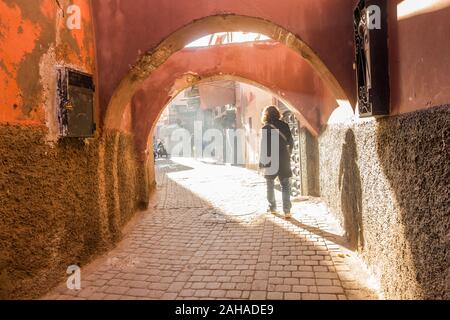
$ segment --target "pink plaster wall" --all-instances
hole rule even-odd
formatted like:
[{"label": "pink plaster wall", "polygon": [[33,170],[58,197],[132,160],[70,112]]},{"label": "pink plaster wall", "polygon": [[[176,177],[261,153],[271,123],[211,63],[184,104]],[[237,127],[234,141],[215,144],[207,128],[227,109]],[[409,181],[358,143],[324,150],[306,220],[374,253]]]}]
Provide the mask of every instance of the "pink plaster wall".
[{"label": "pink plaster wall", "polygon": [[[408,18],[397,20],[397,4],[402,1],[390,1],[389,12],[390,16],[389,25],[389,31],[391,91],[391,114],[400,114],[430,107],[448,104],[450,99],[450,6],[444,7],[435,11],[420,14],[420,12]],[[443,2],[439,0],[435,3]]]},{"label": "pink plaster wall", "polygon": [[194,20],[218,14],[232,14],[262,18],[279,25],[302,38],[318,55],[336,77],[350,98],[354,95],[354,73],[352,69],[353,57],[353,37],[352,16],[353,0],[254,0],[250,1],[206,0],[173,1],[169,0],[114,0],[110,1],[92,0],[95,17],[98,56],[100,100],[102,108],[106,107],[113,92],[130,68],[145,51],[153,49],[173,32]]}]

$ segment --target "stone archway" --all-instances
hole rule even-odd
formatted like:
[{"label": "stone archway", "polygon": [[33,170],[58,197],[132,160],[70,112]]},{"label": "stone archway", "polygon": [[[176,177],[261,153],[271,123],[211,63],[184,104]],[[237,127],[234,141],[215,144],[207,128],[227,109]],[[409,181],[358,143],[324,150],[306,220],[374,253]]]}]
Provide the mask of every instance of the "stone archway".
[{"label": "stone archway", "polygon": [[293,107],[290,101],[283,97],[282,97],[272,90],[261,84],[250,79],[244,78],[239,76],[227,74],[219,74],[201,78],[193,74],[188,73],[181,79],[177,79],[176,83],[173,87],[174,91],[171,94],[171,99],[166,103],[164,107],[158,109],[158,112],[156,116],[149,119],[150,125],[146,135],[146,139],[148,147],[157,122],[161,115],[170,103],[181,93],[185,90],[196,85],[218,81],[231,80],[247,84],[268,92],[286,105],[289,109],[307,128],[312,134],[318,134],[312,128],[307,126],[307,122],[301,113]]},{"label": "stone archway", "polygon": [[190,48],[181,50],[173,55],[145,81],[133,97],[127,113],[133,114],[132,129],[137,141],[138,149],[143,150],[152,124],[158,117],[163,108],[179,91],[196,83],[208,79],[227,76],[236,79],[244,79],[248,83],[255,84],[290,104],[303,124],[313,135],[317,135],[324,120],[338,105],[336,98],[307,62],[285,46],[273,41],[264,42],[218,46],[195,49]]},{"label": "stone archway", "polygon": [[119,129],[121,121],[125,108],[135,93],[148,77],[175,53],[181,50],[190,42],[200,37],[213,33],[225,31],[239,31],[256,32],[266,35],[272,39],[281,43],[296,52],[309,62],[313,68],[338,100],[349,100],[347,95],[339,82],[320,58],[304,41],[294,34],[270,21],[254,17],[234,15],[218,15],[207,17],[194,21],[178,30],[173,33],[155,48],[142,55],[135,65],[122,80],[114,92],[107,108],[104,121],[104,125],[105,129]]}]

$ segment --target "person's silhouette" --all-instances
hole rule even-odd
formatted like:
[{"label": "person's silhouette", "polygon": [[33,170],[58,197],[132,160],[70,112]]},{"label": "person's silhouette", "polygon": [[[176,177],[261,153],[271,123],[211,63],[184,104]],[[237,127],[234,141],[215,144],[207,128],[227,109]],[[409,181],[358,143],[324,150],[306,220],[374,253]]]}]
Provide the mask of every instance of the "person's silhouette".
[{"label": "person's silhouette", "polygon": [[345,142],[342,148],[342,152],[339,175],[339,187],[341,191],[341,207],[344,218],[344,224],[346,235],[352,248],[360,251],[363,249],[364,243],[362,215],[362,194],[360,173],[357,162],[357,152],[354,132],[349,129],[346,133]]}]

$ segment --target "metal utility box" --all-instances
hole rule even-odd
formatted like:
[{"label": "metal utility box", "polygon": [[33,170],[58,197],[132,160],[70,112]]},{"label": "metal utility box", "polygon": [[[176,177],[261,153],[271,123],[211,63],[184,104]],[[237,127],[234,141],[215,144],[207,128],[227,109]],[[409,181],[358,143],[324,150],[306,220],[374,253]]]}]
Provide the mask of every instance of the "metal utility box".
[{"label": "metal utility box", "polygon": [[356,59],[355,64],[356,68],[358,104],[360,117],[364,117],[388,115],[390,110],[390,95],[388,55],[389,57],[388,47],[387,0],[360,0],[354,11],[354,26]]},{"label": "metal utility box", "polygon": [[93,137],[95,132],[96,127],[94,117],[94,96],[95,88],[92,75],[77,71],[66,67],[57,68],[57,103],[60,137],[71,137],[84,138]]}]

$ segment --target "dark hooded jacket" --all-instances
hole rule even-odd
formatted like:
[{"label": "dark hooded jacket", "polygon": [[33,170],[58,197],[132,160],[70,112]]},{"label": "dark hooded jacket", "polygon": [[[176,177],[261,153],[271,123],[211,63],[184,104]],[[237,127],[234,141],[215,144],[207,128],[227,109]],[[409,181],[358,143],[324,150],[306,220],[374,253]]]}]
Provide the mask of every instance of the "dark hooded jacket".
[{"label": "dark hooded jacket", "polygon": [[[272,156],[272,143],[271,134],[279,134],[279,166],[278,170],[276,174],[265,175],[266,178],[276,178],[278,175],[279,179],[292,177],[291,162],[291,154],[293,149],[294,143],[290,129],[288,124],[280,120],[276,120],[271,122],[264,125],[262,129],[263,134],[261,136],[261,154],[260,167],[267,167],[262,158],[264,153],[267,149],[267,156],[270,157]],[[263,130],[267,130],[267,134],[265,135]],[[279,130],[280,134],[275,130]]]}]

